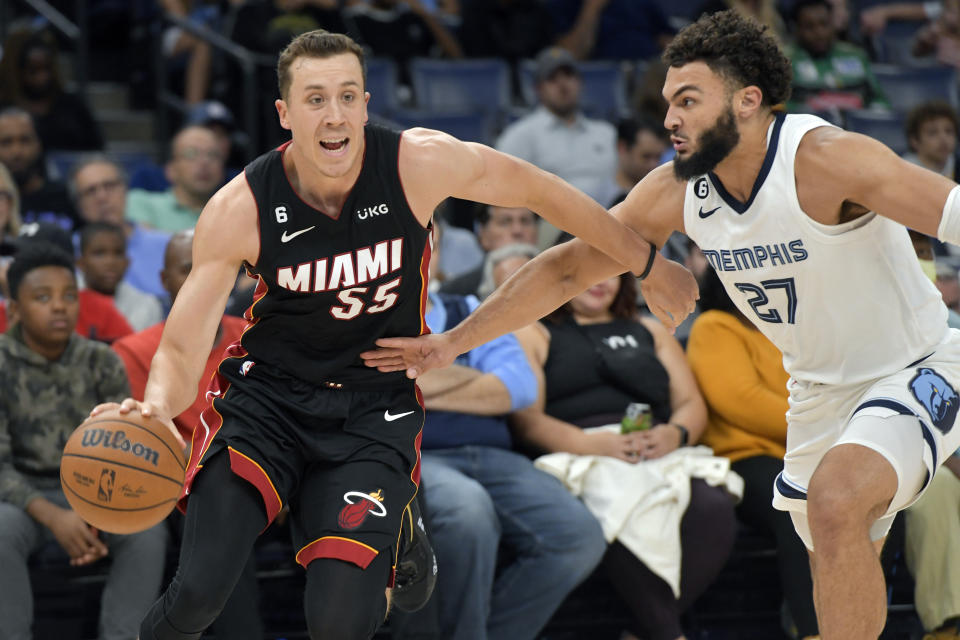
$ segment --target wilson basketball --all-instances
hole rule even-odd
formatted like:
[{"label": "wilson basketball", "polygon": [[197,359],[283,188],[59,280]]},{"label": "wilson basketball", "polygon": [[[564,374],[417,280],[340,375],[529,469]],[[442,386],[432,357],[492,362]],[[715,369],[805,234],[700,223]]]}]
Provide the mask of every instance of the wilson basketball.
[{"label": "wilson basketball", "polygon": [[154,418],[145,418],[135,411],[122,415],[114,409],[87,420],[74,431],[65,445],[60,468],[61,483],[68,502],[81,518],[97,529],[113,533],[126,534],[142,531],[162,521],[171,511],[179,497],[185,476],[185,460],[180,446],[168,428]]}]

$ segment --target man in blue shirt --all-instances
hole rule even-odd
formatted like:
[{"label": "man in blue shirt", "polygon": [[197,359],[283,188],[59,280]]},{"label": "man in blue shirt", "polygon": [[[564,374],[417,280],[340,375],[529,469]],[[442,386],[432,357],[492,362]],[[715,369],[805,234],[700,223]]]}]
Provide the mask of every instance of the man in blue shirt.
[{"label": "man in blue shirt", "polygon": [[[452,366],[424,374],[418,380],[427,409],[422,440],[422,483],[425,515],[440,568],[435,596],[439,598],[440,637],[458,640],[491,638],[511,640],[534,639],[569,592],[595,569],[607,547],[598,521],[558,480],[534,468],[529,459],[511,450],[512,442],[505,415],[534,402],[538,383],[516,338],[509,333],[460,356]],[[438,332],[456,324],[480,304],[475,297],[431,293],[425,318],[431,331]],[[507,548],[511,562],[498,565],[498,549]]]}]

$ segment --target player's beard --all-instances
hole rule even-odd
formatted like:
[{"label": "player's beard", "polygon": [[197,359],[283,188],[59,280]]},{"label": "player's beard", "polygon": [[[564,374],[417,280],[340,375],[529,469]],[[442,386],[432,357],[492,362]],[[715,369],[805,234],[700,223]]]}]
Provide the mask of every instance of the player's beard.
[{"label": "player's beard", "polygon": [[721,113],[714,125],[701,135],[699,141],[699,149],[684,160],[675,156],[673,166],[675,176],[680,180],[686,181],[705,174],[711,171],[723,160],[729,155],[739,142],[740,136],[731,106],[729,104],[725,111]]}]

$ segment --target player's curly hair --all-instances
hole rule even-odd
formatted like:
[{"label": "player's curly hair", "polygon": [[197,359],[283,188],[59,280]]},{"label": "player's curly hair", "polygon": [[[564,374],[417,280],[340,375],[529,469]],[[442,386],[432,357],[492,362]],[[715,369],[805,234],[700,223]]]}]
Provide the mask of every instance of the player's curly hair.
[{"label": "player's curly hair", "polygon": [[792,77],[791,63],[780,50],[776,41],[767,31],[767,27],[741,15],[732,9],[701,16],[697,21],[680,31],[665,50],[662,59],[672,67],[679,67],[692,62],[703,61],[716,73],[741,88],[747,86],[758,86],[762,92],[764,105],[771,106],[783,103],[789,98]]}]

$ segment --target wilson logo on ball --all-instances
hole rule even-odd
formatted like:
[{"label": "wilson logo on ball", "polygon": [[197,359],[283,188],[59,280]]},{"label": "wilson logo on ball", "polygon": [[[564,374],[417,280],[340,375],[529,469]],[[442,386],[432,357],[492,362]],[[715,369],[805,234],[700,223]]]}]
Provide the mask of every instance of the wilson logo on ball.
[{"label": "wilson logo on ball", "polygon": [[126,433],[121,430],[112,431],[104,429],[89,429],[83,433],[81,444],[83,448],[101,446],[107,448],[111,448],[130,453],[136,457],[142,458],[155,466],[158,464],[158,452],[138,442],[133,442],[127,438]]},{"label": "wilson logo on ball", "polygon": [[350,491],[344,494],[343,499],[348,503],[340,511],[338,519],[339,526],[344,529],[354,529],[360,526],[365,520],[368,514],[378,517],[383,517],[387,515],[387,511],[383,503],[383,493],[381,488],[374,493],[366,493],[355,491]]}]

